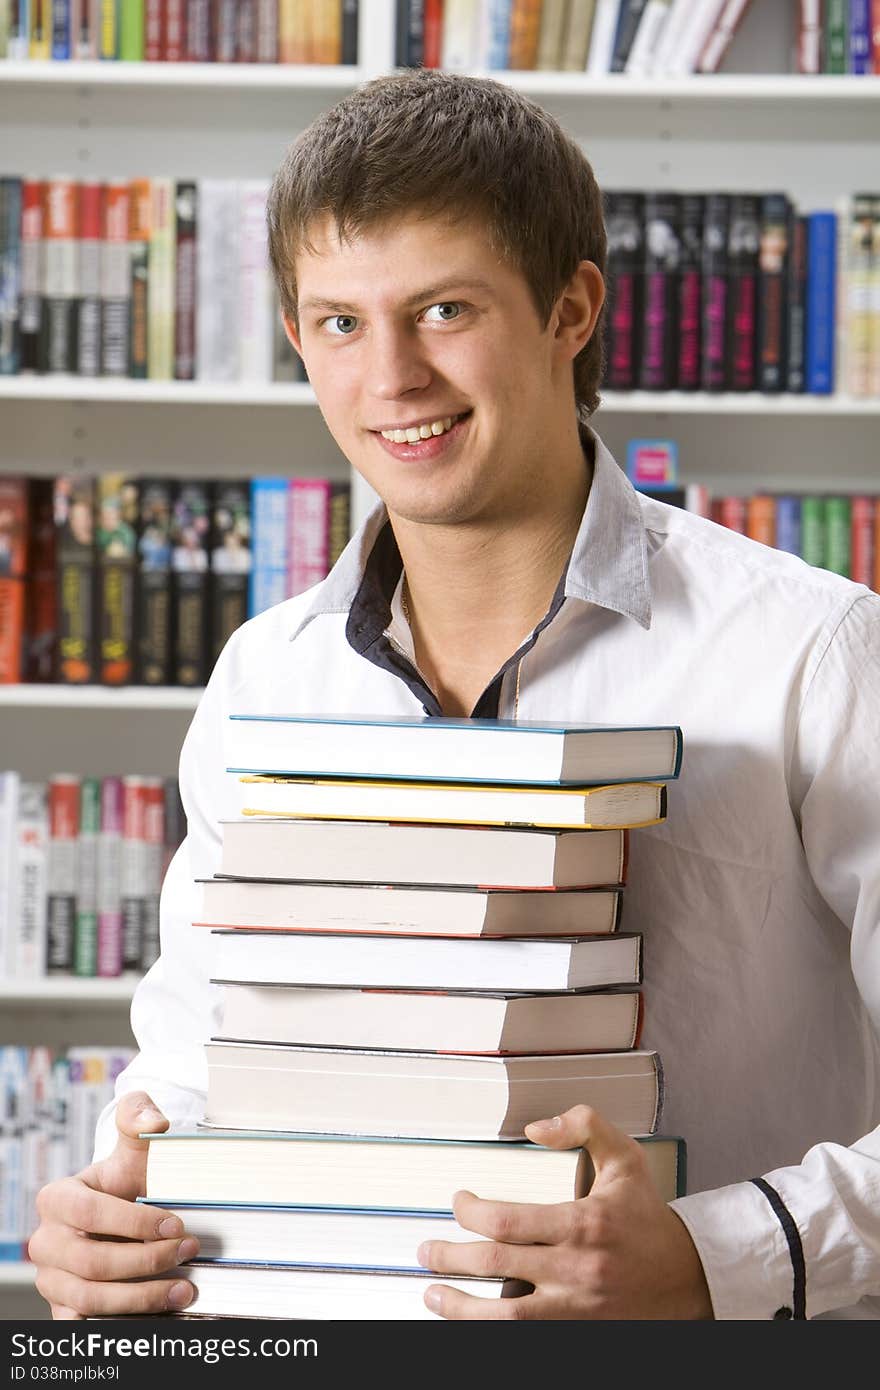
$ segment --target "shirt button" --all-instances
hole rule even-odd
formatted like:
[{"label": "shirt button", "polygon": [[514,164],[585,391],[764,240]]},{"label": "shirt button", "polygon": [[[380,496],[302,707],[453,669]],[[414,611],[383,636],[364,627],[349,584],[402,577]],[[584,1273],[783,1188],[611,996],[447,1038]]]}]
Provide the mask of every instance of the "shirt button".
[{"label": "shirt button", "polygon": [[791,1307],[784,1305],[776,1310],[774,1314],[774,1319],[791,1319],[793,1315]]}]

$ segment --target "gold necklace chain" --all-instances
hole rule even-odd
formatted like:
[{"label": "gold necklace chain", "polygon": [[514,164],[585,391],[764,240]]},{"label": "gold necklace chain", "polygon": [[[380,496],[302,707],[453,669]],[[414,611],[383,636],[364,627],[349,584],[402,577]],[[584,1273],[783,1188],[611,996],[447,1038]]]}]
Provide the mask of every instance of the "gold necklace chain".
[{"label": "gold necklace chain", "polygon": [[[407,596],[407,582],[405,572],[401,584],[401,604],[403,613],[414,642],[411,617]],[[514,697],[513,719],[517,720],[520,694],[520,684],[522,656],[517,664]]]}]

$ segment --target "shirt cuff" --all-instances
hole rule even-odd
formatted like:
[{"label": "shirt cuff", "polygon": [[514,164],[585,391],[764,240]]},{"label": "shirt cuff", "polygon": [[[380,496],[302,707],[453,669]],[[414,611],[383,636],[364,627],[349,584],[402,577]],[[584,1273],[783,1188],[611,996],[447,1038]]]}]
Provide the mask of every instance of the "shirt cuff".
[{"label": "shirt cuff", "polygon": [[703,1266],[716,1320],[758,1320],[785,1319],[795,1316],[795,1275],[789,1239],[772,1200],[776,1193],[745,1182],[677,1199],[669,1203],[689,1231]]}]

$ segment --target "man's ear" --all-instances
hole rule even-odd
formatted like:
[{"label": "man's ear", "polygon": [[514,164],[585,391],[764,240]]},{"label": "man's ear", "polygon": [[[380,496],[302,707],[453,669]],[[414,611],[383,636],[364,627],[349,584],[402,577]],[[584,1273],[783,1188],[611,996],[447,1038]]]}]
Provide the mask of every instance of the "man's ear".
[{"label": "man's ear", "polygon": [[566,358],[573,360],[591,338],[605,299],[605,282],[596,264],[588,260],[583,260],[561,293],[554,307],[554,336],[560,347],[564,349]]},{"label": "man's ear", "polygon": [[300,335],[294,322],[286,314],[282,313],[282,321],[286,335],[290,343],[301,359],[303,358]]}]

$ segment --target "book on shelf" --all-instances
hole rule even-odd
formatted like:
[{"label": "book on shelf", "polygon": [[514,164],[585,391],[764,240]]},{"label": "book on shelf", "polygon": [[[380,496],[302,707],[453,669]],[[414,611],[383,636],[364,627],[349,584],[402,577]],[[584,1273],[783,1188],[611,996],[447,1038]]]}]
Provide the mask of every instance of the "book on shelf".
[{"label": "book on shelf", "polygon": [[409,937],[398,935],[349,934],[343,931],[282,933],[254,930],[212,929],[211,976],[218,982],[426,989],[459,989],[466,980],[468,989],[490,991],[551,991],[640,985],[642,978],[642,934],[617,932],[598,937],[513,939]]},{"label": "book on shelf", "polygon": [[470,1055],[236,1043],[212,1039],[205,1044],[208,1077],[205,1123],[222,1127],[286,1129],[416,1137],[445,1137],[488,1140],[522,1138],[525,1125],[536,1118],[558,1114],[581,1102],[596,1108],[608,1121],[629,1135],[656,1131],[663,1100],[662,1070],[658,1053],[637,1050],[590,1054]]},{"label": "book on shelf", "polygon": [[177,180],[174,191],[175,208],[174,359],[174,379],[192,381],[196,374],[196,294],[199,216],[198,211],[198,183],[194,180]]},{"label": "book on shelf", "polygon": [[116,377],[128,377],[130,370],[131,322],[132,291],[130,241],[130,181],[117,179],[106,182],[104,187],[101,258],[101,375]]},{"label": "book on shelf", "polygon": [[103,189],[100,183],[85,181],[79,185],[79,223],[77,271],[75,370],[80,376],[97,377],[101,369],[101,253]]},{"label": "book on shelf", "polygon": [[705,202],[703,194],[681,194],[680,217],[680,254],[676,290],[677,351],[673,365],[675,381],[679,390],[696,391],[700,386],[702,326],[702,249]]},{"label": "book on shelf", "polygon": [[[262,1203],[343,1208],[351,1205],[352,1174],[357,1174],[357,1206],[448,1214],[455,1191],[464,1188],[482,1197],[501,1201],[554,1203],[574,1200],[588,1194],[593,1178],[593,1166],[586,1149],[549,1149],[526,1141],[492,1142],[397,1138],[298,1132],[227,1130],[205,1127],[141,1135],[148,1141],[144,1200],[163,1206],[166,1202],[233,1203],[251,1201],[256,1191]],[[681,1136],[635,1135],[658,1190],[670,1201],[686,1189],[686,1146]]]},{"label": "book on shelf", "polygon": [[218,479],[213,486],[212,545],[210,557],[210,597],[209,606],[211,626],[210,665],[214,663],[231,635],[247,618],[252,560],[250,521],[250,481],[246,479]]},{"label": "book on shelf", "polygon": [[145,686],[170,685],[172,672],[172,615],[171,526],[175,483],[169,478],[145,478],[140,480],[137,546],[138,551],[136,651],[136,679]]},{"label": "book on shelf", "polygon": [[783,390],[786,384],[787,336],[786,291],[789,274],[788,263],[792,215],[790,202],[785,194],[763,194],[760,207],[757,295],[757,342],[756,346],[757,386],[762,392],[773,393]]},{"label": "book on shelf", "polygon": [[489,1053],[551,1053],[625,1050],[638,1046],[642,1016],[642,996],[637,990],[493,994],[463,989],[419,991],[228,984],[220,986],[221,1010],[217,1036],[220,1040],[430,1052]]},{"label": "book on shelf", "polygon": [[170,529],[172,585],[172,672],[175,684],[187,687],[200,686],[206,682],[209,666],[210,632],[210,559],[213,480],[189,478],[177,484],[172,509]]},{"label": "book on shelf", "polygon": [[96,486],[94,477],[63,475],[55,479],[53,501],[56,536],[58,615],[58,676],[61,683],[82,684],[94,682],[97,676],[97,640],[94,597],[96,578],[95,522],[96,518]]},{"label": "book on shelf", "polygon": [[642,344],[639,385],[646,390],[670,390],[676,380],[678,329],[677,315],[678,279],[681,251],[680,227],[681,213],[681,196],[675,193],[647,193],[644,202],[645,235],[644,252],[644,286]]},{"label": "book on shelf", "polygon": [[66,374],[74,370],[76,337],[75,319],[78,276],[77,271],[78,189],[75,180],[57,177],[46,180],[43,186],[43,253],[41,261],[41,318],[38,366],[42,372]]},{"label": "book on shelf", "polygon": [[96,633],[98,649],[97,674],[102,684],[114,686],[130,684],[135,670],[135,595],[137,575],[137,532],[139,516],[139,486],[135,479],[123,473],[103,473],[97,480],[96,575]]},{"label": "book on shelf", "polygon": [[570,0],[543,0],[539,14],[538,37],[532,65],[535,69],[543,71],[562,71],[567,22],[569,18]]},{"label": "book on shelf", "polygon": [[641,337],[643,322],[644,271],[644,195],[640,192],[606,190],[603,196],[608,244],[607,272],[608,296],[605,323],[607,365],[606,382],[609,389],[625,391],[637,386],[641,352]]},{"label": "book on shelf", "polygon": [[584,787],[546,787],[460,783],[441,783],[371,779],[318,779],[245,774],[240,777],[241,815],[252,816],[479,824],[555,828],[616,829],[641,827],[661,823],[667,816],[667,784],[638,782]]},{"label": "book on shelf", "polygon": [[197,925],[287,931],[334,931],[458,937],[552,936],[599,935],[616,931],[621,923],[622,887],[564,890],[501,889],[344,883],[277,882],[255,879],[242,880],[219,876],[199,881],[203,896]]},{"label": "book on shelf", "polygon": [[601,76],[610,73],[618,18],[622,0],[595,0],[594,10],[587,58],[586,71],[591,76]]},{"label": "book on shelf", "polygon": [[617,18],[611,56],[610,71],[617,73],[625,71],[630,53],[646,7],[646,0],[621,0]]},{"label": "book on shelf", "polygon": [[153,215],[152,181],[148,178],[134,178],[129,183],[129,224],[128,228],[130,267],[129,375],[137,379],[146,379],[149,375],[149,342],[151,242]]},{"label": "book on shelf", "polygon": [[629,833],[624,830],[554,830],[539,828],[477,826],[253,817],[222,822],[222,846],[219,872],[238,878],[300,879],[334,882],[366,882],[546,888],[603,887],[625,883]]},{"label": "book on shelf", "polygon": [[728,252],[728,303],[727,318],[728,340],[726,351],[728,371],[727,387],[733,391],[753,391],[757,383],[756,363],[758,279],[759,269],[761,200],[757,195],[737,193],[731,195]]},{"label": "book on shelf", "polygon": [[27,582],[29,501],[27,480],[21,477],[0,477],[0,684],[17,684],[22,678],[25,635],[26,593]]},{"label": "book on shelf", "polygon": [[805,388],[811,394],[830,394],[834,389],[836,321],[835,316],[837,231],[835,213],[831,210],[820,210],[808,213],[807,260],[807,299],[805,345]]},{"label": "book on shelf", "polygon": [[422,780],[528,783],[586,783],[671,780],[679,776],[683,738],[679,726],[648,726],[544,723],[539,721],[404,717],[390,720],[370,716],[329,718],[311,715],[233,713],[227,731],[228,772],[261,772],[324,776],[407,778]]},{"label": "book on shelf", "polygon": [[726,0],[706,40],[697,62],[696,71],[703,73],[715,73],[720,68],[737,31],[749,8],[752,0]]},{"label": "book on shelf", "polygon": [[49,832],[46,895],[47,939],[46,972],[68,974],[73,968],[77,891],[77,856],[80,828],[81,779],[76,775],[56,774],[48,779],[47,792]]}]

